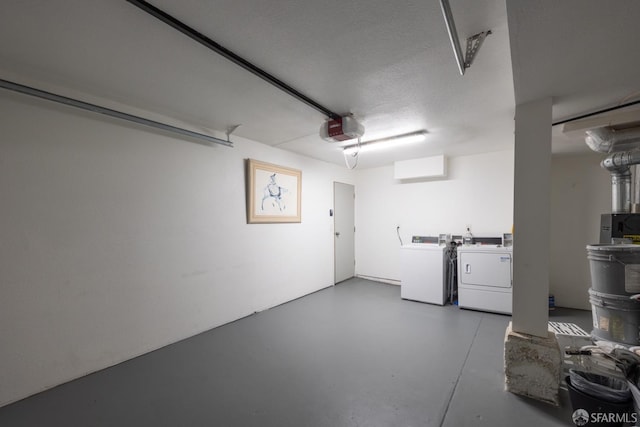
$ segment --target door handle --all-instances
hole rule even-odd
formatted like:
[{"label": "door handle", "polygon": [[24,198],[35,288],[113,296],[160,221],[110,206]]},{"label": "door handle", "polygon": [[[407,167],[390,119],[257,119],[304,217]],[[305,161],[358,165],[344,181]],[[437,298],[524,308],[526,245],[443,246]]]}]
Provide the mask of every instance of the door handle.
[{"label": "door handle", "polygon": [[340,236],[340,232],[335,232],[335,236],[338,237]]}]

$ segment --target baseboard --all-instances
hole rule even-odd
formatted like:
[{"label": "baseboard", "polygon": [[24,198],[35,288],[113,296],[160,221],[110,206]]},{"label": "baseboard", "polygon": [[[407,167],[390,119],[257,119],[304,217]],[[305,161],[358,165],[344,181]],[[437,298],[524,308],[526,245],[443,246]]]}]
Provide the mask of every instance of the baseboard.
[{"label": "baseboard", "polygon": [[358,274],[354,277],[356,277],[368,280],[379,282],[393,285],[400,286],[401,282],[400,280],[383,278],[377,277]]}]

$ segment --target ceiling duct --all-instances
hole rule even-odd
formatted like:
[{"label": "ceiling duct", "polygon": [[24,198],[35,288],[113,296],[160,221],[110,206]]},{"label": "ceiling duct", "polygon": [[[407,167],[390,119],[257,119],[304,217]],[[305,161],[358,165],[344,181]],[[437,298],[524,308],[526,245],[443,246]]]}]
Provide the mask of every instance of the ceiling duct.
[{"label": "ceiling duct", "polygon": [[[601,127],[586,131],[587,135],[585,141],[592,150],[602,153],[612,153],[601,162],[601,167],[610,171],[612,188],[612,213],[628,213],[632,212],[632,206],[636,206],[638,201],[633,202],[631,194],[632,176],[631,167],[640,163],[640,127],[629,128],[617,130],[611,127]],[[636,181],[639,176],[636,172]],[[636,182],[637,187],[640,182]]]},{"label": "ceiling duct", "polygon": [[594,151],[602,153],[610,153],[635,149],[640,147],[640,127],[617,130],[611,127],[601,127],[585,131],[587,135],[585,140],[588,146]]},{"label": "ceiling duct", "polygon": [[627,152],[624,153],[614,153],[601,162],[602,167],[610,171],[611,175],[612,193],[612,213],[630,213],[632,209],[631,187],[632,177],[630,166],[640,163],[640,152],[631,153]]}]

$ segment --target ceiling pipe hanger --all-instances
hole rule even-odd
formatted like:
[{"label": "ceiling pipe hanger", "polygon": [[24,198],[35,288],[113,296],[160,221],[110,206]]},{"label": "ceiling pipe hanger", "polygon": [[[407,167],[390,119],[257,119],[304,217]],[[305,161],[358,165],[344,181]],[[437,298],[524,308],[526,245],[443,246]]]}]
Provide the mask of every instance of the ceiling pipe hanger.
[{"label": "ceiling pipe hanger", "polygon": [[342,116],[334,112],[290,86],[274,76],[222,46],[196,30],[188,26],[174,17],[149,3],[143,0],[125,0],[197,42],[233,62],[246,70],[259,77],[293,97],[317,110],[331,119],[338,119]]},{"label": "ceiling pipe hanger", "polygon": [[234,125],[228,126],[226,131],[227,141],[230,142],[230,135],[242,124],[236,124],[238,125]]},{"label": "ceiling pipe hanger", "polygon": [[466,54],[466,58],[463,56],[460,42],[451,10],[451,8],[448,0],[440,0],[440,4],[451,43],[460,74],[464,75],[466,69],[470,67],[487,35],[492,34],[490,30],[482,32],[467,38]]}]

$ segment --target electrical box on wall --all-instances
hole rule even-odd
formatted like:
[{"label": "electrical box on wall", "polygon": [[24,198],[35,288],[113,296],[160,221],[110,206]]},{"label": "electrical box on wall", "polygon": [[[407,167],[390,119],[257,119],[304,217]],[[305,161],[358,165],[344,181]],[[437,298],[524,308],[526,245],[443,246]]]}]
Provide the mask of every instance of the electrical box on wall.
[{"label": "electrical box on wall", "polygon": [[446,177],[446,159],[444,155],[443,155],[394,162],[394,179],[440,178]]}]

